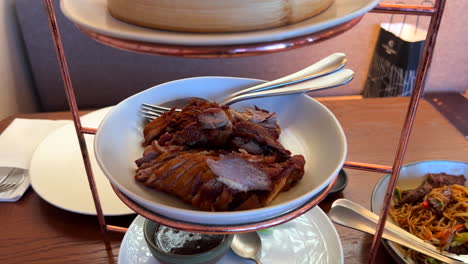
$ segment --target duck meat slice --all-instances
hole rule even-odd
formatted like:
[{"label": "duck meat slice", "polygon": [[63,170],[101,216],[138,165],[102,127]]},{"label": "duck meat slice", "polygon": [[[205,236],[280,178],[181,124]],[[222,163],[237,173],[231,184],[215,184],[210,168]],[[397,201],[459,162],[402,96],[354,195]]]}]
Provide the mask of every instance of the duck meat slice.
[{"label": "duck meat slice", "polygon": [[158,138],[169,130],[175,125],[177,121],[176,116],[178,114],[173,111],[170,111],[165,113],[161,116],[155,119],[151,122],[146,125],[143,130],[144,138],[145,139],[143,143],[144,146],[151,144],[153,140]]},{"label": "duck meat slice", "polygon": [[202,146],[210,148],[219,147],[226,145],[232,134],[232,124],[223,110],[210,108],[200,114],[199,120],[188,125],[181,130],[176,132],[170,140],[164,143],[164,145],[173,145],[193,147],[202,147]]},{"label": "duck meat slice", "polygon": [[230,126],[232,125],[225,111],[219,108],[208,108],[200,113],[198,116],[198,120],[199,126],[202,129],[215,129],[222,128],[229,125]]},{"label": "duck meat slice", "polygon": [[239,153],[236,154],[238,155],[242,158],[246,160],[246,161],[259,163],[259,162],[267,164],[271,164],[275,163],[277,158],[274,155],[272,156],[256,155],[248,153],[246,150],[240,148]]},{"label": "duck meat slice", "polygon": [[[217,108],[211,107],[212,108],[207,108],[202,111],[198,111],[198,115],[194,118],[190,119],[191,122],[184,123],[184,126],[175,126],[170,129],[166,129],[164,134],[160,134],[158,141],[161,146],[172,146],[199,147],[204,147],[213,148],[225,146],[232,135],[232,123],[225,111],[221,108]],[[180,115],[185,115],[185,112],[181,112]]]},{"label": "duck meat slice", "polygon": [[178,178],[178,182],[174,184],[173,190],[173,194],[179,197],[183,197],[183,200],[190,203],[202,183],[201,179],[202,175],[207,171],[207,167],[206,163],[202,162],[198,162],[196,165],[189,170],[185,172]]},{"label": "duck meat slice", "polygon": [[[240,193],[250,193],[243,202],[237,199],[238,207],[245,209],[248,204],[255,204],[255,208],[269,204],[280,192],[285,191],[296,184],[302,177],[304,173],[304,167],[305,161],[302,155],[296,155],[287,161],[282,163],[273,163],[263,162],[260,158],[256,161],[248,161],[242,158],[240,154],[236,153],[232,153],[227,155],[221,155],[218,161],[207,160],[208,165],[213,172],[218,176],[217,180],[225,184],[230,190]],[[246,203],[250,198],[252,201]],[[255,194],[255,198],[250,197]]]},{"label": "duck meat slice", "polygon": [[[188,162],[188,160],[184,158],[185,157],[179,155],[179,156],[167,161],[161,166],[154,170],[152,174],[144,183],[146,186],[155,188],[159,189],[163,188],[162,183],[165,179],[176,173],[177,169],[178,168],[184,164]],[[167,190],[168,192],[171,190]]]},{"label": "duck meat slice", "polygon": [[[196,194],[191,201],[192,205],[203,210],[210,211],[219,211],[227,208],[229,204],[221,205],[216,203],[217,198],[221,195],[226,187],[224,184],[216,180],[216,177],[210,177],[211,179],[202,183]],[[208,172],[205,174],[213,174]],[[228,200],[232,199],[232,197],[229,199]]]},{"label": "duck meat slice", "polygon": [[[154,158],[143,163],[139,163],[140,159],[136,161],[136,162],[139,167],[136,172],[135,177],[136,180],[141,182],[145,182],[150,178],[154,171],[158,169],[165,164],[165,162],[172,159],[176,157],[177,153],[171,153],[167,152],[157,156]],[[153,156],[151,152],[150,154],[148,155]]]},{"label": "duck meat slice", "polygon": [[145,150],[142,157],[136,160],[135,162],[138,167],[140,167],[145,163],[147,163],[153,160],[161,154],[157,150],[156,152],[150,144]]},{"label": "duck meat slice", "polygon": [[241,151],[245,151],[248,153],[255,155],[260,155],[267,151],[261,146],[259,142],[250,137],[244,136],[245,137],[236,136],[232,138],[231,143],[231,147],[236,150]]},{"label": "duck meat slice", "polygon": [[234,128],[233,134],[234,140],[231,141],[231,148],[236,151],[243,149],[250,153],[255,155],[262,154],[267,156],[270,155],[278,154],[279,162],[281,162],[289,158],[291,153],[282,146],[280,142],[269,134],[264,127],[254,123],[245,121],[235,123]]},{"label": "duck meat slice", "polygon": [[[300,155],[293,156],[288,161],[281,163],[272,163],[270,157],[254,157],[250,154],[238,153],[220,154],[214,151],[193,151],[165,152],[154,159],[141,165],[135,178],[146,186],[172,194],[202,210],[219,211],[247,209],[257,208],[268,204],[282,191],[289,189],[302,177],[303,173],[304,158]],[[246,160],[246,155],[251,158]]]},{"label": "duck meat slice", "polygon": [[233,118],[236,122],[249,121],[253,122],[265,128],[273,138],[278,139],[281,132],[279,125],[277,124],[276,113],[265,110],[254,106],[254,108],[245,108],[245,112],[240,112],[233,110],[229,110]]},{"label": "duck meat slice", "polygon": [[271,190],[271,180],[269,176],[257,166],[253,163],[251,163],[234,154],[229,154],[227,155],[221,155],[219,160],[216,161],[211,159],[207,160],[208,165],[213,173],[217,174],[217,180],[223,183],[233,190],[244,192],[255,190]]},{"label": "duck meat slice", "polygon": [[[174,111],[174,108],[169,111],[164,113],[159,117],[155,119],[144,127],[143,133],[145,140],[143,145],[148,145],[154,140],[159,138],[164,135],[168,136],[174,134],[174,133],[183,129],[192,123],[197,122],[198,120],[198,116],[205,110],[211,108],[215,108],[224,109],[224,108],[215,103],[209,102],[203,102],[195,100],[190,100],[188,104],[183,108],[181,112]],[[160,141],[160,145],[164,145],[162,141]]]}]

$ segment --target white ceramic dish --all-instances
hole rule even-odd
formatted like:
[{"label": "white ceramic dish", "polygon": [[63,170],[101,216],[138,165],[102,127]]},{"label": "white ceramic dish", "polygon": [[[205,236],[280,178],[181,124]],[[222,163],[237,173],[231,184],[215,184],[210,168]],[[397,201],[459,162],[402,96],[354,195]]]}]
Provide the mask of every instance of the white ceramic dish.
[{"label": "white ceramic dish", "polygon": [[[415,188],[421,184],[425,178],[425,175],[429,173],[440,173],[444,172],[448,174],[458,175],[463,174],[468,179],[468,162],[435,160],[433,161],[422,161],[408,164],[402,167],[397,185],[399,187],[403,190]],[[387,174],[383,176],[381,180],[378,182],[373,191],[371,199],[371,209],[374,213],[379,214],[383,205],[384,198],[389,181],[390,175]],[[414,263],[410,260],[407,260],[403,250],[398,244],[384,240],[384,245],[393,257],[400,263]]]},{"label": "white ceramic dish", "polygon": [[61,0],[61,9],[67,18],[76,24],[89,30],[113,37],[146,42],[177,45],[224,45],[247,44],[273,41],[291,38],[307,34],[311,34],[343,23],[363,15],[375,7],[381,0],[335,0],[333,4],[322,13],[304,21],[290,25],[266,30],[236,33],[221,33],[205,34],[173,32],[142,27],[123,22],[111,16],[107,9],[106,0]]},{"label": "white ceramic dish", "polygon": [[[339,264],[343,263],[343,251],[340,239],[334,226],[326,215],[319,207],[315,207],[307,213],[289,222],[276,227],[259,232],[262,242],[262,250],[260,255],[260,259],[263,263],[278,264],[290,263],[301,264]],[[120,264],[158,264],[149,251],[143,236],[143,229],[144,217],[138,216],[133,222],[126,233],[120,247],[118,262]],[[227,264],[252,263],[251,261],[240,258],[231,251],[217,263],[222,264]]]},{"label": "white ceramic dish", "polygon": [[[96,215],[95,208],[86,174],[82,157],[75,130],[74,124],[70,120],[70,123],[56,130],[49,135],[40,143],[33,155],[29,172],[32,187],[41,198],[53,205],[65,210],[77,213],[89,215]],[[96,162],[93,150],[94,136],[90,135],[85,135],[85,139],[87,144],[97,188],[101,203],[104,215],[111,216],[132,214],[134,212],[121,202],[112,189],[107,178],[103,174]],[[84,126],[91,127],[97,127],[111,108],[105,108],[100,110],[92,112],[82,117],[81,121]]]},{"label": "white ceramic dish", "polygon": [[215,101],[232,92],[263,82],[252,79],[221,77],[199,77],[179,80],[156,86],[130,97],[116,105],[102,121],[95,138],[95,152],[97,160],[103,172],[115,186],[131,199],[149,210],[174,219],[204,224],[240,224],[263,220],[278,215],[303,204],[326,187],[337,174],[343,165],[346,154],[346,141],[344,133],[339,123],[330,111],[317,101],[305,95],[281,96],[251,100],[237,103],[230,107],[240,110],[247,106],[255,105],[277,113],[277,118],[282,130],[280,142],[294,154],[303,154],[306,160],[305,175],[299,184],[287,192],[282,193],[268,206],[260,209],[231,212],[209,212],[197,210],[177,198],[149,188],[134,180],[136,166],[134,161],[141,157],[143,150],[142,143],[143,139],[142,130],[146,121],[139,111],[142,103],[162,103],[177,98],[189,96],[205,97]]}]

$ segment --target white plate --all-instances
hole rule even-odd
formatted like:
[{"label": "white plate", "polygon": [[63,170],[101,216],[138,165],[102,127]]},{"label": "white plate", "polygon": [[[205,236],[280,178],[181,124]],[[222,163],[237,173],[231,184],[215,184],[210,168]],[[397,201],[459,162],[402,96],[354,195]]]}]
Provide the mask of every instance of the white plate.
[{"label": "white plate", "polygon": [[[444,172],[448,174],[457,175],[464,174],[466,179],[468,176],[468,162],[451,161],[441,160],[435,160],[433,161],[422,161],[408,164],[402,167],[400,174],[399,180],[397,184],[402,190],[413,189],[420,185],[425,178],[425,175],[429,173],[440,173]],[[371,199],[371,209],[374,213],[379,214],[383,205],[384,198],[389,181],[390,175],[387,174],[382,177],[382,179],[378,182],[373,191]],[[394,258],[401,263],[413,263],[406,260],[406,259],[403,249],[395,243],[384,240],[384,244],[387,249]]]},{"label": "white plate", "polygon": [[287,26],[259,31],[236,33],[218,33],[208,34],[175,32],[152,29],[134,25],[118,20],[111,16],[107,9],[106,0],[61,0],[61,9],[67,18],[78,25],[92,31],[114,37],[132,40],[156,43],[179,45],[223,45],[246,44],[273,41],[291,38],[320,31],[343,23],[363,15],[375,7],[381,0],[335,0],[333,4],[326,10],[318,15],[304,21]]},{"label": "white plate", "polygon": [[[307,213],[289,222],[276,227],[259,232],[262,242],[262,250],[260,256],[260,260],[265,264],[283,264],[287,263],[302,264],[339,264],[343,263],[343,252],[341,242],[334,226],[326,215],[319,207],[315,207]],[[151,254],[144,239],[143,230],[144,217],[138,216],[130,226],[121,243],[118,260],[118,264],[157,264],[159,263]],[[225,264],[254,263],[241,258],[231,251],[217,263],[221,264]]]},{"label": "white plate", "polygon": [[177,198],[144,186],[134,179],[136,167],[134,161],[142,156],[143,150],[142,144],[143,138],[142,131],[146,121],[140,112],[141,103],[161,103],[177,98],[189,96],[204,97],[216,101],[227,94],[262,82],[253,79],[222,77],[200,77],[179,80],[156,86],[130,97],[116,105],[102,121],[95,138],[95,152],[97,160],[103,172],[115,186],[131,199],[149,210],[174,219],[204,224],[244,224],[271,218],[303,204],[326,187],[337,174],[343,165],[346,154],[346,141],[344,133],[339,123],[331,112],[324,106],[315,100],[305,95],[278,96],[244,101],[233,105],[233,109],[242,109],[246,106],[257,106],[277,113],[277,118],[282,130],[280,142],[294,154],[303,154],[306,160],[305,174],[300,183],[290,190],[282,193],[267,207],[257,209],[231,212],[210,212],[197,210]]},{"label": "white plate", "polygon": [[[86,174],[82,157],[74,125],[70,120],[70,124],[64,126],[54,131],[43,140],[37,148],[33,155],[29,173],[32,187],[39,196],[51,204],[65,210],[81,214],[92,215],[96,214],[95,208]],[[110,216],[132,214],[134,212],[121,202],[112,189],[109,182],[97,165],[93,150],[93,142],[94,136],[90,135],[85,135],[85,139],[87,144],[97,188],[104,214]],[[84,127],[97,127],[110,108],[105,108],[100,110],[90,113],[82,117],[81,121]]]}]

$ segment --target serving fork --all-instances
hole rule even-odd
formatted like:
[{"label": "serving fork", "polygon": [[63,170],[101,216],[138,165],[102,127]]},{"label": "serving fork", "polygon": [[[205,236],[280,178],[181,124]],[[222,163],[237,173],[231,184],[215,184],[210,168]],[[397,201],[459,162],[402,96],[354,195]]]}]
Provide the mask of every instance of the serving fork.
[{"label": "serving fork", "polygon": [[13,168],[7,175],[7,176],[3,178],[0,182],[0,193],[8,191],[19,186],[24,180],[24,173],[22,169],[17,168]]},{"label": "serving fork", "polygon": [[[347,83],[352,80],[354,73],[351,69],[342,69],[347,62],[346,54],[340,53],[335,53],[300,71],[282,78],[269,82],[260,84],[237,92],[230,95],[220,103],[224,105],[227,105],[244,100],[256,98],[283,95],[297,93],[302,93],[319,90],[336,87]],[[157,105],[146,104],[142,104],[142,112],[150,121],[168,111],[172,109],[170,108]],[[180,98],[175,100],[188,101],[193,96],[186,98]],[[200,98],[196,98],[200,100],[209,101],[208,99]],[[171,105],[175,105],[173,101],[164,103],[166,104],[171,103]],[[177,107],[174,111],[181,111]]]}]

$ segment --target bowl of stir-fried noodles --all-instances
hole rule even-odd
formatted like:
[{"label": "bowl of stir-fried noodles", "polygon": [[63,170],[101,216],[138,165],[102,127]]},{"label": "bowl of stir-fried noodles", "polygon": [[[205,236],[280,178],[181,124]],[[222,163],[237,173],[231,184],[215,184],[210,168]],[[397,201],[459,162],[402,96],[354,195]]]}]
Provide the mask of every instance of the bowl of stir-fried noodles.
[{"label": "bowl of stir-fried noodles", "polygon": [[[432,244],[441,250],[456,254],[468,254],[468,162],[452,161],[441,161],[424,161],[408,164],[402,167],[398,183],[394,193],[388,219],[407,231]],[[415,251],[407,249],[389,241],[382,242],[395,259],[401,263],[436,264],[441,262]],[[390,175],[385,175],[377,184],[372,194],[371,205],[373,212],[378,214],[381,210]]]}]

